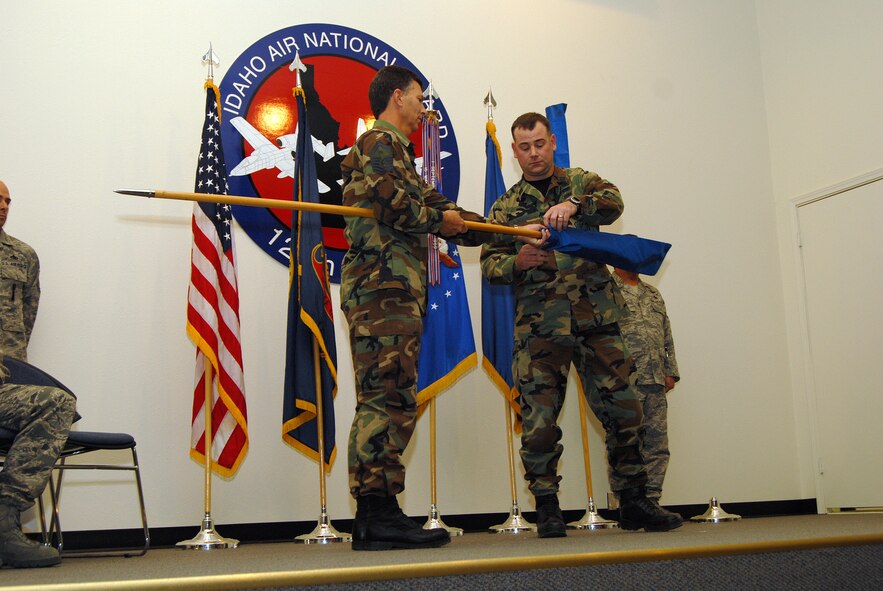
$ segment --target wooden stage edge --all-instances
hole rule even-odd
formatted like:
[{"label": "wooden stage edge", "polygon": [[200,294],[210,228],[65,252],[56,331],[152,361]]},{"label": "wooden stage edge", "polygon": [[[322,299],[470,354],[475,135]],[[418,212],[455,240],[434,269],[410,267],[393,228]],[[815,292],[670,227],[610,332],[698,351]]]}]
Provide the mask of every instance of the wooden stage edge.
[{"label": "wooden stage edge", "polygon": [[2,586],[3,591],[161,591],[194,591],[255,589],[259,588],[351,583],[358,582],[514,571],[576,567],[598,565],[691,559],[735,555],[807,550],[831,547],[883,544],[883,533],[776,541],[624,551],[608,551],[525,557],[515,557],[383,565],[377,566],[180,577],[118,581],[28,585],[20,586]]}]

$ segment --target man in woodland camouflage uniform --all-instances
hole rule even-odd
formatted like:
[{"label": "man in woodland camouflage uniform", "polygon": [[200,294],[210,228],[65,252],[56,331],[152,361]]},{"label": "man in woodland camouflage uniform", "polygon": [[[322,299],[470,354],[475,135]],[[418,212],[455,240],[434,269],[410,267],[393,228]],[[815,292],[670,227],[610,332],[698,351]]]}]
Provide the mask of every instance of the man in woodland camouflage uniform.
[{"label": "man in woodland camouflage uniform", "polygon": [[2,328],[2,341],[0,345],[0,426],[18,433],[14,442],[6,453],[3,468],[0,472],[0,564],[16,567],[34,567],[49,566],[61,562],[57,549],[30,541],[21,531],[20,512],[32,506],[45,487],[53,466],[66,442],[69,429],[75,413],[75,399],[63,390],[53,387],[7,384],[8,371],[3,362],[3,354],[25,361],[27,346],[36,315],[39,296],[39,267],[35,252],[26,244],[10,236],[3,230],[11,201],[8,187],[0,180],[0,310],[0,324]]},{"label": "man in woodland camouflage uniform", "polygon": [[404,490],[404,468],[400,459],[413,433],[417,410],[416,397],[417,367],[426,302],[427,234],[439,235],[469,246],[496,239],[496,235],[467,233],[464,220],[485,221],[483,217],[458,207],[424,182],[416,172],[413,147],[407,136],[417,130],[425,114],[420,80],[413,72],[398,66],[388,66],[378,71],[369,88],[369,100],[376,119],[373,129],[360,136],[341,165],[344,184],[343,205],[371,209],[375,218],[346,217],[346,237],[350,246],[343,260],[341,276],[341,307],[349,323],[357,402],[348,448],[350,490],[358,505],[353,528],[353,550],[436,547],[449,543],[450,535],[443,529],[426,530],[403,514],[395,497]]},{"label": "man in woodland camouflage uniform", "polygon": [[[636,386],[644,417],[644,431],[642,439],[642,455],[646,464],[647,476],[646,493],[648,497],[658,501],[662,493],[662,487],[670,457],[667,434],[667,394],[680,379],[675,353],[670,322],[662,296],[656,288],[642,281],[637,273],[615,268],[613,277],[623,296],[630,313],[618,321],[623,338],[635,362],[637,370]],[[625,483],[611,474],[611,483],[614,490],[622,488]]]},{"label": "man in woodland camouflage uniform", "polygon": [[[626,529],[668,530],[681,526],[682,518],[664,510],[645,496],[646,472],[640,450],[641,410],[634,388],[634,363],[625,351],[617,323],[626,313],[624,302],[605,265],[530,245],[485,245],[481,257],[482,273],[493,283],[513,283],[516,297],[513,373],[521,407],[523,423],[521,454],[526,476],[536,500],[539,537],[559,537],[567,535],[558,502],[557,464],[563,449],[557,420],[564,400],[570,366],[574,363],[590,407],[605,428],[609,466],[621,482],[621,526]],[[558,231],[567,227],[594,230],[619,218],[624,207],[617,187],[593,173],[577,168],[564,169],[554,166],[555,135],[551,134],[549,120],[535,112],[520,116],[512,125],[513,149],[524,177],[495,202],[488,217],[492,222],[507,223],[539,220]]]}]

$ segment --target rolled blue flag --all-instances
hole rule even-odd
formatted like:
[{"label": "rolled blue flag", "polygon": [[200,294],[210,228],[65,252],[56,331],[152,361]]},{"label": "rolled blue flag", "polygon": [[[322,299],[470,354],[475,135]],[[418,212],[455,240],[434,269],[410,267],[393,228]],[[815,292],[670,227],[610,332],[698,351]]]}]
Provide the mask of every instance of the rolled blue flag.
[{"label": "rolled blue flag", "polygon": [[548,106],[545,110],[546,117],[550,120],[551,132],[555,135],[556,141],[556,148],[554,156],[554,161],[555,165],[563,168],[570,168],[570,162],[568,136],[565,112],[567,107],[567,103],[560,103]]},{"label": "rolled blue flag", "polygon": [[646,275],[656,275],[672,244],[644,238],[596,231],[569,228],[561,231],[549,227],[550,237],[544,248],[606,264],[628,271]]}]

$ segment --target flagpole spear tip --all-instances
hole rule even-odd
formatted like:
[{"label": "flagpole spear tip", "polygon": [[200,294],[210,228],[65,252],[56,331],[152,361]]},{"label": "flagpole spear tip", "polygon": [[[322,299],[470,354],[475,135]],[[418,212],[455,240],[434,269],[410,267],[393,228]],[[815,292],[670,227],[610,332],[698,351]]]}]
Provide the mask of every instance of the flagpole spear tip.
[{"label": "flagpole spear tip", "polygon": [[114,190],[114,192],[119,194],[146,197],[150,198],[155,197],[155,191],[153,190],[122,189]]},{"label": "flagpole spear tip", "polygon": [[307,70],[306,66],[301,60],[299,56],[299,51],[296,51],[295,57],[292,63],[289,67],[289,71],[295,72],[296,76],[296,85],[299,89],[301,86],[301,79],[300,72],[306,72]]},{"label": "flagpole spear tip", "polygon": [[434,100],[440,100],[439,96],[434,86],[432,79],[429,79],[427,89],[423,92],[423,96],[428,99],[428,106],[427,111],[434,111]]},{"label": "flagpole spear tip", "polygon": [[220,65],[219,59],[217,55],[213,50],[211,42],[208,50],[202,57],[202,62],[204,66],[207,66],[207,80],[213,80],[213,70],[214,66]]},{"label": "flagpole spear tip", "polygon": [[489,86],[489,91],[484,100],[484,104],[488,110],[488,120],[491,121],[494,119],[493,114],[493,110],[498,105],[492,93],[492,90]]}]

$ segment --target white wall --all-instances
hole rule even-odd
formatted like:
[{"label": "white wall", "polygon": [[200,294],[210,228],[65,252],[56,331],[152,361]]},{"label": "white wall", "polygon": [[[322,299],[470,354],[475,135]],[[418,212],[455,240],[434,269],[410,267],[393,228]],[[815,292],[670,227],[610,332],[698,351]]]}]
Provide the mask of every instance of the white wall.
[{"label": "white wall", "polygon": [[810,401],[807,396],[805,342],[800,303],[803,288],[796,249],[795,203],[805,196],[879,169],[883,163],[883,111],[879,108],[883,101],[883,43],[877,25],[883,18],[883,4],[874,0],[855,0],[834,4],[822,1],[780,0],[772,2],[758,0],[756,4],[769,135],[772,181],[783,289],[785,295],[787,335],[797,430],[799,458],[804,490],[812,491],[816,469],[812,451]]},{"label": "white wall", "polygon": [[[572,161],[618,183],[626,201],[626,214],[614,228],[669,241],[675,244],[661,273],[650,281],[663,290],[674,327],[682,380],[670,397],[671,464],[663,503],[704,503],[714,494],[724,502],[804,498],[813,494],[799,462],[785,320],[767,118],[754,2],[662,0],[509,2],[503,5],[452,0],[403,12],[401,2],[240,2],[186,3],[163,0],[149,3],[59,1],[9,4],[0,11],[0,131],[0,173],[15,199],[7,231],[33,245],[41,255],[43,297],[30,357],[79,393],[83,429],[130,431],[136,436],[143,466],[150,521],[153,526],[197,525],[202,515],[202,470],[187,457],[194,351],[183,330],[189,259],[191,205],[115,196],[115,187],[191,189],[202,115],[204,71],[199,61],[210,40],[225,66],[259,37],[287,26],[321,21],[353,27],[380,38],[402,52],[438,85],[458,137],[462,171],[460,204],[479,211],[483,205],[485,112],[481,101],[491,85],[499,102],[497,120],[504,149],[509,122],[520,113],[566,101]],[[239,232],[239,278],[251,449],[238,475],[230,481],[214,480],[213,513],[218,524],[315,519],[318,512],[316,466],[281,442],[280,425],[287,271]],[[502,402],[481,370],[474,370],[439,401],[439,501],[445,514],[507,511],[509,505]],[[353,505],[346,492],[345,444],[354,403],[345,322],[337,315],[340,385],[337,408],[339,458],[328,481],[331,518],[352,516]],[[134,527],[136,518],[112,503],[110,486],[81,484],[69,491],[68,530]],[[584,507],[585,495],[576,403],[572,396],[564,409],[565,448],[561,501],[566,509]],[[408,490],[403,499],[408,514],[423,514],[428,507],[428,433],[423,420],[408,454]],[[478,251],[462,249],[477,338],[480,325]],[[592,439],[596,499],[608,490],[597,424]],[[517,165],[507,148],[503,171],[508,184],[517,180]],[[108,502],[97,516],[84,495]],[[533,509],[524,485],[519,487],[523,508]]]}]

